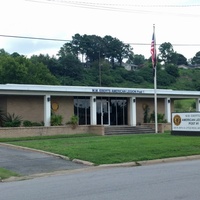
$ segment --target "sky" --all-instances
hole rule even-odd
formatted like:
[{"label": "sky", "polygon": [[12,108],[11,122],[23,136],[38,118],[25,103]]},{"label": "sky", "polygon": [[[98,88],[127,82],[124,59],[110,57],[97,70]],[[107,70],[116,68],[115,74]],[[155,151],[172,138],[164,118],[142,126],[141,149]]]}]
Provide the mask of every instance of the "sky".
[{"label": "sky", "polygon": [[[0,36],[0,48],[10,53],[17,52],[24,55],[29,56],[36,54],[43,54],[56,55],[61,47],[67,42],[71,40],[73,36],[77,33],[81,35],[97,35],[103,37],[109,35],[118,39],[125,43],[132,44],[134,54],[142,54],[147,58],[151,57],[150,48],[153,30],[153,24],[155,24],[156,48],[158,49],[159,45],[165,42],[169,42],[173,45],[174,51],[183,55],[188,59],[192,58],[200,49],[200,30],[199,26],[200,16],[200,0],[147,0],[81,0],[0,0],[0,17],[1,21]],[[64,41],[43,40],[16,38],[4,36],[16,36],[40,38],[59,39]]]}]

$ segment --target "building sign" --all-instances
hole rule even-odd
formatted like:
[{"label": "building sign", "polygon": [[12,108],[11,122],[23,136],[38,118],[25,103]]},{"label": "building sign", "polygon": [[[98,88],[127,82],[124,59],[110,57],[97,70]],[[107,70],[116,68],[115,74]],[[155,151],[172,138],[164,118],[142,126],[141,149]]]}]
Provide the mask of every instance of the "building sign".
[{"label": "building sign", "polygon": [[200,112],[187,112],[185,113],[172,113],[172,131],[177,131],[194,132],[200,132]]},{"label": "building sign", "polygon": [[124,89],[92,89],[92,92],[107,93],[138,93],[136,94],[144,93],[144,91],[142,90],[138,90]]}]

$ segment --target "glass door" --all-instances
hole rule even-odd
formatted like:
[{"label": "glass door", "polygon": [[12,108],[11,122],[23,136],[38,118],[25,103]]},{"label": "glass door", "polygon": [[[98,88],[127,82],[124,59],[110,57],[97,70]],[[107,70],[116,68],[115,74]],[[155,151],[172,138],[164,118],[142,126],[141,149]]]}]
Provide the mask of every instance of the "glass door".
[{"label": "glass door", "polygon": [[105,99],[103,99],[99,100],[101,99],[97,100],[97,124],[100,125],[110,125],[110,108],[109,101],[108,101]]}]

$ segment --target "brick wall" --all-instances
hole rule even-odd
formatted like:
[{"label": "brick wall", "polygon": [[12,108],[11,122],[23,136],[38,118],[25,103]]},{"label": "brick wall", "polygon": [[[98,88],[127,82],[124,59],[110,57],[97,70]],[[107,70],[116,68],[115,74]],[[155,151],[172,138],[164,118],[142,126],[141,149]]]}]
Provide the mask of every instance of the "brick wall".
[{"label": "brick wall", "polygon": [[[150,110],[149,111],[149,116],[154,110],[154,99],[150,98],[137,98],[136,101],[136,110],[137,120],[137,124],[139,123],[143,123],[144,116],[144,112],[143,107],[146,105],[148,105]],[[159,113],[164,114],[165,112],[165,99],[157,99],[157,113]]]},{"label": "brick wall", "polygon": [[102,126],[79,126],[75,128],[75,129],[70,126],[57,126],[55,127],[24,127],[6,128],[0,128],[0,138],[14,138],[21,137],[40,136],[44,136],[59,135],[78,134],[89,133],[93,134],[102,135],[104,134],[104,127]]},{"label": "brick wall", "polygon": [[7,111],[8,113],[17,115],[22,117],[22,120],[28,120],[36,122],[39,122],[44,121],[44,105],[43,107],[44,100],[43,96],[8,96],[7,99]]},{"label": "brick wall", "polygon": [[54,111],[55,114],[62,115],[63,117],[63,124],[66,124],[70,119],[73,114],[74,116],[74,98],[72,97],[60,97],[52,96],[51,99],[51,104],[56,103],[58,106],[58,110]]},{"label": "brick wall", "polygon": [[[44,120],[44,97],[42,96],[17,96],[11,95],[4,98],[1,98],[0,103],[2,109],[6,112],[17,115],[22,117],[22,121],[27,120],[34,122],[43,122]],[[51,103],[57,103],[58,105],[58,109],[53,113],[58,114],[63,116],[63,124],[64,124],[69,121],[71,117],[74,113],[74,106],[73,97],[59,97],[53,96],[51,99]]]}]

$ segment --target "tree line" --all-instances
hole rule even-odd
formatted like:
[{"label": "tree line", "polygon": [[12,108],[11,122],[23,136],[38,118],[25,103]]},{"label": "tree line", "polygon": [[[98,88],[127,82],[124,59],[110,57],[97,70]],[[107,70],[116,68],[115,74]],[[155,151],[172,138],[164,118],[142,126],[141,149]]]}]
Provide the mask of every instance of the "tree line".
[{"label": "tree line", "polygon": [[[10,83],[33,84],[61,85],[94,86],[117,87],[142,87],[149,88],[153,87],[153,73],[152,69],[151,58],[146,59],[142,54],[134,54],[133,49],[130,45],[124,43],[118,39],[111,36],[102,37],[94,35],[86,35],[75,34],[70,42],[64,44],[58,52],[57,56],[50,56],[47,54],[33,55],[29,58],[26,57],[15,52],[11,54],[7,53],[4,49],[0,49],[0,83],[3,84]],[[188,72],[179,69],[177,65],[187,65],[198,66],[200,63],[200,51],[189,61],[181,54],[175,52],[171,43],[165,42],[159,46],[159,51],[157,57],[157,84],[159,88],[185,89],[190,90],[199,90],[200,88],[198,78],[200,70],[191,68]],[[136,66],[137,70],[127,71],[124,67],[124,63],[131,66]]]}]

